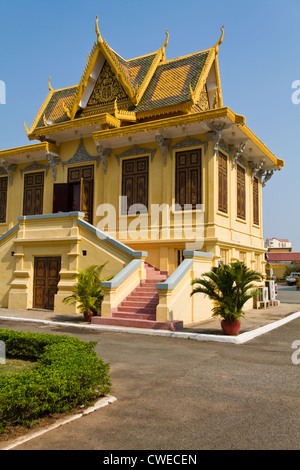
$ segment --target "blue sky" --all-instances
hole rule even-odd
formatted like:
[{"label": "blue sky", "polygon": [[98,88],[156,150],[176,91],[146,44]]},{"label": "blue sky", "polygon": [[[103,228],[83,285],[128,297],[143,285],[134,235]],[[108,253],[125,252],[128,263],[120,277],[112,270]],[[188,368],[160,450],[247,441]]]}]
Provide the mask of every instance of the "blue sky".
[{"label": "blue sky", "polygon": [[50,74],[53,89],[78,84],[86,63],[87,55],[96,39],[95,28],[95,14],[99,15],[99,26],[102,37],[125,59],[136,57],[157,50],[165,40],[164,29],[168,28],[170,36],[166,54],[169,59],[208,48],[215,44],[220,36],[220,27],[224,24],[224,40],[219,52],[219,58],[224,105],[230,107],[234,112],[245,116],[249,127],[285,165],[281,172],[276,172],[263,191],[264,223],[264,238],[274,237],[287,238],[292,242],[295,251],[300,251],[300,160],[299,156],[300,106],[292,103],[292,83],[300,78],[300,63],[299,59],[300,41],[299,28],[300,0],[253,0],[249,3],[238,0],[215,0],[211,2],[197,0],[154,0],[147,2],[134,0],[107,2],[91,0],[54,0],[47,2],[32,0],[0,0],[0,79],[6,84],[6,105],[0,104],[0,149],[29,144],[24,128],[24,121],[30,126],[48,92],[47,80]]}]

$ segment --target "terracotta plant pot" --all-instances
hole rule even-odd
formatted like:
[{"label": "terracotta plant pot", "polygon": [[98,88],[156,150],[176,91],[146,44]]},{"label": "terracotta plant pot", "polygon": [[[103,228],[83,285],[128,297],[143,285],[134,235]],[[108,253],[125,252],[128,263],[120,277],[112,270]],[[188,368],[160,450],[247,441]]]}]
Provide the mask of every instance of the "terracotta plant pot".
[{"label": "terracotta plant pot", "polygon": [[87,311],[86,311],[83,313],[85,321],[90,322],[91,322],[91,317],[93,316],[93,312]]},{"label": "terracotta plant pot", "polygon": [[235,321],[231,322],[226,320],[222,320],[221,322],[221,326],[224,333],[224,334],[229,335],[238,335],[240,329],[241,323],[241,321]]}]

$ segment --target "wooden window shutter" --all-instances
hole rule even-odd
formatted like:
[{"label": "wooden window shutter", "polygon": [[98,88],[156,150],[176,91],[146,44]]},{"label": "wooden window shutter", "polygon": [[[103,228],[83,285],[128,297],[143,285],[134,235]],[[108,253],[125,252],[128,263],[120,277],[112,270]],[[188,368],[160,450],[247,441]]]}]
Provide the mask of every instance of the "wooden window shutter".
[{"label": "wooden window shutter", "polygon": [[39,173],[35,173],[25,174],[24,185],[23,215],[37,215],[43,213],[43,206],[44,184],[44,171]]},{"label": "wooden window shutter", "polygon": [[0,223],[5,223],[6,221],[6,217],[7,197],[8,177],[3,177],[1,178],[0,179]]},{"label": "wooden window shutter", "polygon": [[[77,211],[81,211],[85,213],[84,219],[91,224],[93,223],[93,206],[94,184],[94,165],[89,165],[85,166],[70,167],[68,170],[68,184],[70,185],[69,189],[66,189],[66,196],[69,200],[69,210]],[[69,196],[67,196],[67,192],[69,192]]]},{"label": "wooden window shutter", "polygon": [[227,204],[227,157],[221,153],[219,151],[218,166],[218,183],[219,187],[218,188],[218,210],[227,213],[228,209]]},{"label": "wooden window shutter", "polygon": [[202,174],[201,153],[201,149],[196,149],[194,150],[179,152],[176,155],[175,202],[182,207],[185,205],[191,205],[194,210],[197,204],[202,204]]},{"label": "wooden window shutter", "polygon": [[238,217],[245,220],[246,216],[245,203],[245,169],[239,166],[237,166],[237,217]]},{"label": "wooden window shutter", "polygon": [[259,225],[259,190],[258,179],[256,178],[254,178],[253,185],[253,223],[257,225]]},{"label": "wooden window shutter", "polygon": [[148,189],[149,167],[149,156],[125,160],[122,161],[122,196],[127,196],[127,208],[122,206],[122,213],[126,213],[131,206],[140,205],[133,208],[140,212],[145,212],[145,207],[148,208]]}]

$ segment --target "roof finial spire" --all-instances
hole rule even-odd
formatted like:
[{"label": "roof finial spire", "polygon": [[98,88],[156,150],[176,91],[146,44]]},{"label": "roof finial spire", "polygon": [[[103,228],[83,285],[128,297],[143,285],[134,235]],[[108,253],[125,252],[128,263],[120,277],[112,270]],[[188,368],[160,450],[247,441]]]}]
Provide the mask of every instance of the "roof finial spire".
[{"label": "roof finial spire", "polygon": [[98,15],[96,15],[96,31],[98,43],[99,44],[103,42],[103,40],[100,33],[98,23]]},{"label": "roof finial spire", "polygon": [[215,47],[216,53],[218,53],[219,47],[222,44],[224,35],[224,24],[221,28],[222,33],[221,34],[220,38],[216,44]]},{"label": "roof finial spire", "polygon": [[166,37],[165,44],[164,42],[164,47],[167,47],[168,45],[169,38],[168,27],[165,31]]},{"label": "roof finial spire", "polygon": [[48,87],[49,91],[53,91],[53,89],[50,82],[51,82],[51,78],[49,75],[48,80]]}]

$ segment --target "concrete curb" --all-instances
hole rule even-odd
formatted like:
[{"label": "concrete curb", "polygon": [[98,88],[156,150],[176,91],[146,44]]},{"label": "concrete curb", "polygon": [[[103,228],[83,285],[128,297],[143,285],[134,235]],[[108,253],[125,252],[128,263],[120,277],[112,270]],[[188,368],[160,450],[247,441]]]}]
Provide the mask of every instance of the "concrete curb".
[{"label": "concrete curb", "polygon": [[234,344],[242,344],[281,326],[299,317],[300,317],[300,310],[280,320],[268,324],[248,332],[242,333],[237,336],[230,336],[199,333],[186,332],[163,330],[152,330],[137,328],[111,326],[86,324],[79,324],[36,319],[30,319],[18,317],[0,316],[0,320],[19,321],[45,324],[53,326],[58,326],[81,328],[99,331],[107,331],[121,333],[136,334],[140,334],[154,336],[160,336],[195,340],[202,341],[207,341],[224,342]]},{"label": "concrete curb", "polygon": [[102,398],[96,402],[94,406],[88,408],[81,413],[77,413],[65,419],[58,420],[56,423],[50,426],[39,431],[28,434],[13,441],[6,447],[0,450],[10,450],[17,446],[18,446],[30,440],[40,436],[44,434],[49,431],[53,430],[61,426],[69,423],[84,416],[93,412],[116,401],[116,398],[112,396],[108,396],[103,398]]}]

